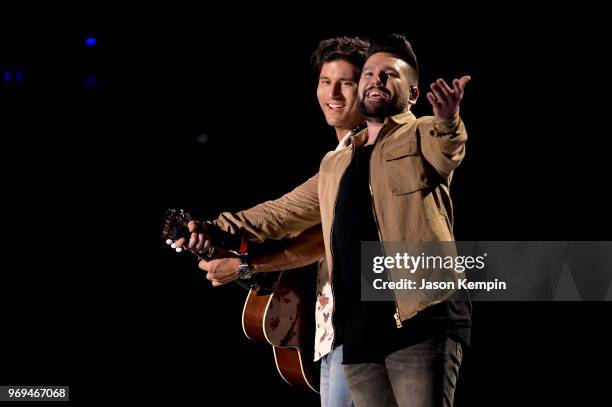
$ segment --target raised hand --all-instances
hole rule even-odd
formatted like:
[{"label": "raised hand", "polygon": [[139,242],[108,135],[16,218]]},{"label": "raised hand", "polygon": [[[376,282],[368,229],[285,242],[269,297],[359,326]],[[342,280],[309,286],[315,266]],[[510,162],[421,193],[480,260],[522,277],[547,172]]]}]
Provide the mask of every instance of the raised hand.
[{"label": "raised hand", "polygon": [[427,93],[427,98],[432,106],[434,115],[438,120],[445,121],[451,120],[458,115],[460,103],[463,98],[465,87],[471,79],[471,77],[467,75],[452,81],[452,89],[442,78],[438,79],[430,85],[431,91]]}]

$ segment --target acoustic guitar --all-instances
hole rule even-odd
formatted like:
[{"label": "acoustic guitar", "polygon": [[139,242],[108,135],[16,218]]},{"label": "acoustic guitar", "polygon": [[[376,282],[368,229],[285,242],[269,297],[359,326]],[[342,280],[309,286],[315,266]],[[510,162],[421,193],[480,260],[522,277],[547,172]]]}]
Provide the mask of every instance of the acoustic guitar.
[{"label": "acoustic guitar", "polygon": [[[306,390],[318,392],[319,386],[319,366],[314,361],[314,350],[316,286],[315,270],[296,269],[287,271],[256,274],[248,280],[234,280],[249,290],[242,312],[242,325],[245,336],[251,340],[272,346],[275,363],[280,376],[289,384]],[[162,238],[166,244],[171,244],[180,238],[189,238],[188,224],[193,218],[184,210],[170,209],[166,211],[163,223]],[[207,232],[212,247],[217,247],[238,252],[240,245],[240,238],[211,227]],[[201,259],[203,254],[185,249]]]}]

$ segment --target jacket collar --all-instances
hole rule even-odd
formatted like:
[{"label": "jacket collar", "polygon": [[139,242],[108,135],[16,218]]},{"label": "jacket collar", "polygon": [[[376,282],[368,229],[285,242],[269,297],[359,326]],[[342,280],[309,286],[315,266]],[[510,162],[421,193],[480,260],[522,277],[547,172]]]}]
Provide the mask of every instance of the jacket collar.
[{"label": "jacket collar", "polygon": [[415,115],[409,110],[408,111],[389,117],[385,119],[385,126],[391,121],[395,123],[400,125],[405,124],[411,121],[416,119]]},{"label": "jacket collar", "polygon": [[[390,132],[389,131],[398,126],[403,125],[417,119],[415,116],[410,110],[405,112],[392,116],[385,118],[383,128],[381,131],[382,133],[384,129],[383,137]],[[368,137],[367,128],[351,137],[356,148],[367,142]],[[377,143],[380,141],[381,137],[379,136],[376,142]]]}]

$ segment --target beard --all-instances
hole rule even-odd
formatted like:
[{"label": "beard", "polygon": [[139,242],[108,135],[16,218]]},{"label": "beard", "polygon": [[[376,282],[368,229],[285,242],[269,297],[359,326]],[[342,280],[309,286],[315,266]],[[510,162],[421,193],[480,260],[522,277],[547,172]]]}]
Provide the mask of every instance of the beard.
[{"label": "beard", "polygon": [[408,104],[407,98],[402,95],[396,95],[389,99],[380,101],[380,103],[376,103],[368,102],[365,95],[366,91],[364,91],[362,95],[360,95],[358,107],[361,113],[367,118],[383,119],[387,117],[393,116],[406,111]]}]

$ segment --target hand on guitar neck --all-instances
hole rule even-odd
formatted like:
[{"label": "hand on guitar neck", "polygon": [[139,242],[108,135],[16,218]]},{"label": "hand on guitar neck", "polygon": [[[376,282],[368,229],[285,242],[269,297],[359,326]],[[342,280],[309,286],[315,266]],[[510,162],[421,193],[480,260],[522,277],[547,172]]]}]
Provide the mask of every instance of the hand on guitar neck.
[{"label": "hand on guitar neck", "polygon": [[[188,224],[188,230],[191,235],[188,241],[184,236],[178,239],[174,242],[175,248],[186,248],[191,251],[200,254],[205,254],[211,251],[212,245],[206,229],[201,222],[192,220]],[[209,255],[206,257],[213,257]]]},{"label": "hand on guitar neck", "polygon": [[[241,261],[238,255],[237,247],[243,254],[243,239],[219,231],[207,223],[192,220],[191,215],[183,210],[170,209],[166,214],[162,236],[166,243],[179,252],[184,250],[195,254],[200,259],[198,267],[206,273],[206,277],[214,287],[220,286],[239,279]],[[253,274],[265,273],[264,274],[303,267],[316,262],[325,255],[321,227],[318,225],[277,244],[275,251],[255,250],[255,255],[249,254],[248,263]]]},{"label": "hand on guitar neck", "polygon": [[246,288],[253,288],[259,285],[257,281],[252,281],[250,273],[247,277],[243,262],[246,255],[246,245],[243,238],[215,229],[215,227],[204,222],[194,221],[189,213],[181,209],[167,209],[163,223],[162,240],[178,252],[186,251],[198,257],[199,261],[199,268],[207,272],[206,277],[215,287],[241,278],[240,284]]},{"label": "hand on guitar neck", "polygon": [[205,228],[201,222],[192,220],[187,224],[190,235],[189,240],[186,238],[180,238],[173,242],[173,247],[179,249],[186,249],[198,255],[201,259],[198,264],[199,268],[207,273],[205,278],[210,281],[214,287],[224,285],[239,278],[239,268],[240,260],[236,252],[213,246]]}]

